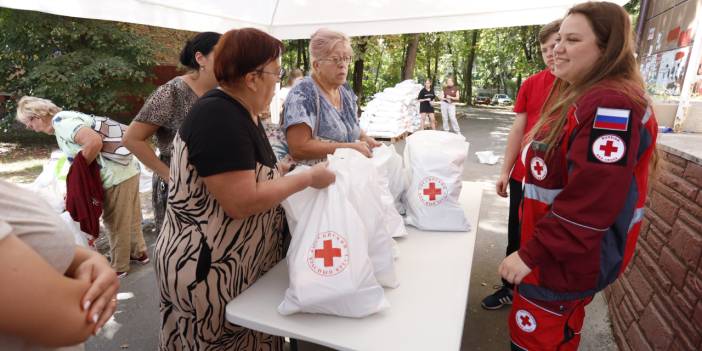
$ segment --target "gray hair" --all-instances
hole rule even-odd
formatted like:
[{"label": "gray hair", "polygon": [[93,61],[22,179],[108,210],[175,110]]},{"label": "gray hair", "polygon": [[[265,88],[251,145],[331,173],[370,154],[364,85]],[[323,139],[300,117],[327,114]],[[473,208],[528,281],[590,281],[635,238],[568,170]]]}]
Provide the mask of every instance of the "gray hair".
[{"label": "gray hair", "polygon": [[319,59],[328,57],[334,49],[337,44],[343,44],[349,47],[351,46],[351,40],[346,34],[325,28],[321,28],[312,34],[309,45],[309,50],[311,61],[314,62]]}]

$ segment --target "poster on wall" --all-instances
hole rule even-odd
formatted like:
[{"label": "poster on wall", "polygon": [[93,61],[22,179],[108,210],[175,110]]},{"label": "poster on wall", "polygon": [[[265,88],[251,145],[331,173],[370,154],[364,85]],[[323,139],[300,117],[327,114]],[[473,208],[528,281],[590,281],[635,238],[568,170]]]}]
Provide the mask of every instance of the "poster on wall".
[{"label": "poster on wall", "polygon": [[655,94],[655,88],[657,80],[658,70],[658,64],[660,61],[660,53],[659,55],[651,56],[647,57],[641,65],[641,71],[642,77],[648,88],[649,93]]},{"label": "poster on wall", "polygon": [[686,66],[688,61],[689,47],[680,49],[667,51],[658,55],[660,58],[657,69],[657,74],[655,80],[655,94],[663,94],[672,96],[676,96],[680,95],[681,89],[683,83]]}]

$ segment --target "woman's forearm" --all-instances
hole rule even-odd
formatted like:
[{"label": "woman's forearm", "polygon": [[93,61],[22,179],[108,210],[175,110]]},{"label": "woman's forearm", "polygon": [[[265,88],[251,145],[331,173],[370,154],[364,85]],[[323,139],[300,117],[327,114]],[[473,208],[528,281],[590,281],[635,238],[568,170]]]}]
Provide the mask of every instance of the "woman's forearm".
[{"label": "woman's forearm", "polygon": [[167,181],[169,176],[169,166],[158,158],[149,143],[144,140],[134,140],[125,138],[123,142],[126,147],[147,167],[155,172],[158,176]]},{"label": "woman's forearm", "polygon": [[311,160],[324,158],[328,155],[334,153],[337,148],[352,148],[353,143],[345,143],[331,142],[333,143],[323,142],[315,139],[311,139],[302,143],[301,143],[295,147],[290,146],[290,153],[295,160]]},{"label": "woman's forearm", "polygon": [[27,245],[15,236],[10,236],[0,241],[0,285],[5,287],[12,285],[12,289],[0,289],[0,327],[0,333],[13,335],[42,346],[54,347],[75,345],[87,339],[94,330],[94,324],[87,322],[87,312],[81,308],[81,298],[89,288],[90,282],[68,278],[60,273]]},{"label": "woman's forearm", "polygon": [[303,172],[260,183],[256,182],[255,173],[251,171],[234,171],[208,176],[203,179],[206,187],[229,216],[235,219],[243,219],[255,214],[263,212],[277,205],[288,196],[309,186],[312,182],[311,172]]}]

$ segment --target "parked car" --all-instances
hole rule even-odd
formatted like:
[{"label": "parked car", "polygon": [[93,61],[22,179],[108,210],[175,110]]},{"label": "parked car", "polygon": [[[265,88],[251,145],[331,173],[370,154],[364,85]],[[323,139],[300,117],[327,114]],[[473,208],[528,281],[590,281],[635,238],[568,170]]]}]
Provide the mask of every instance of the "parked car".
[{"label": "parked car", "polygon": [[489,105],[491,101],[490,95],[486,93],[479,93],[475,96],[474,101],[474,105],[483,104]]},{"label": "parked car", "polygon": [[494,105],[504,106],[513,104],[513,102],[509,96],[505,94],[496,94],[492,97],[491,102],[491,104]]}]

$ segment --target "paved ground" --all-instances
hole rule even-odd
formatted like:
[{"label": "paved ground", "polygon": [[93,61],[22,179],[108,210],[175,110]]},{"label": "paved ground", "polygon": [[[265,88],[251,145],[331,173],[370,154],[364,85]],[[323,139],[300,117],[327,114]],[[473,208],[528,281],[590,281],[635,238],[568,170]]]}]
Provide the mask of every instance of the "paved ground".
[{"label": "paved ground", "polygon": [[[480,299],[494,291],[492,287],[500,282],[495,269],[503,257],[506,244],[508,201],[495,195],[494,184],[499,172],[499,165],[484,165],[479,163],[475,155],[476,151],[493,150],[497,155],[502,155],[513,116],[508,110],[492,108],[466,109],[459,108],[459,114],[461,130],[471,144],[463,176],[465,180],[480,182],[484,188],[472,273],[470,278],[470,290],[464,330],[462,350],[508,350],[508,333],[506,327],[507,309],[496,311],[485,311],[480,306]],[[102,332],[87,343],[85,350],[156,350],[159,326],[158,311],[158,293],[152,265],[133,267],[132,273],[122,281],[118,311]],[[588,315],[580,350],[617,350],[612,338],[606,305],[599,295],[588,308]],[[152,227],[148,224],[145,228],[145,238],[152,249],[156,235]],[[148,196],[142,196],[147,222],[151,214]],[[325,348],[305,344],[300,346],[300,350],[324,350]],[[397,146],[404,147],[402,142]]]}]

